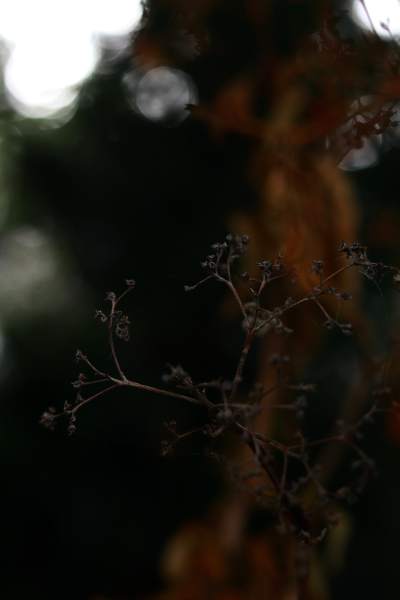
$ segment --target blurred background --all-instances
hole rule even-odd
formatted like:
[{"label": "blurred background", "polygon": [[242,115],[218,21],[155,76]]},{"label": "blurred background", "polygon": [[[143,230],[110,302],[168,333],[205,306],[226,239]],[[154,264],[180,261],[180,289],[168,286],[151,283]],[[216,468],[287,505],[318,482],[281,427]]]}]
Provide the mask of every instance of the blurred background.
[{"label": "blurred background", "polygon": [[[382,127],[348,146],[348,111],[359,101],[367,103],[381,94],[381,106],[390,106],[396,120],[400,93],[396,86],[400,4],[395,0],[341,2],[234,0],[193,1],[190,6],[178,0],[50,1],[12,0],[0,5],[0,322],[2,578],[3,598],[21,600],[34,595],[44,600],[135,599],[159,592],[165,586],[159,564],[168,540],[183,524],[205,518],[212,504],[231,495],[225,467],[202,454],[202,440],[189,441],[168,461],[160,456],[164,421],[176,420],[181,430],[201,425],[201,410],[139,391],[107,395],[79,413],[77,432],[70,438],[62,427],[52,433],[38,424],[42,411],[73,399],[72,383],[83,368],[72,361],[78,347],[101,369],[113,369],[105,327],[93,318],[95,309],[106,311],[106,292],[123,292],[126,278],[134,278],[137,286],[121,307],[131,319],[131,342],[116,341],[121,364],[131,379],[159,387],[167,363],[181,363],[196,381],[233,373],[243,337],[239,318],[220,288],[203,287],[188,295],[182,288],[201,279],[200,260],[233,228],[254,238],[254,259],[263,261],[285,244],[295,227],[282,221],[276,173],[295,183],[298,169],[319,185],[311,194],[309,183],[280,192],[308,208],[302,255],[288,254],[295,261],[322,258],[336,252],[346,232],[368,246],[371,259],[399,265],[400,235],[399,187],[400,127]],[[330,597],[346,599],[399,597],[400,430],[383,421],[368,432],[370,455],[376,459],[380,471],[356,506],[346,508],[350,524],[342,564],[330,580]],[[319,404],[310,420],[328,429],[340,410],[333,397],[344,395],[358,366],[359,346],[332,334],[311,347],[302,378],[319,378],[329,409]],[[372,351],[381,358],[390,348],[390,336],[399,324],[399,300],[389,278],[376,285],[368,280],[361,284],[361,307],[374,328]],[[298,125],[327,122],[328,126],[297,147],[302,161],[285,146],[275,147],[268,132],[286,134]],[[332,241],[325,236],[312,246],[321,221],[315,215],[329,204]],[[246,378],[256,378],[267,342],[261,342],[251,358]],[[387,79],[383,58],[388,51],[392,60]]]}]

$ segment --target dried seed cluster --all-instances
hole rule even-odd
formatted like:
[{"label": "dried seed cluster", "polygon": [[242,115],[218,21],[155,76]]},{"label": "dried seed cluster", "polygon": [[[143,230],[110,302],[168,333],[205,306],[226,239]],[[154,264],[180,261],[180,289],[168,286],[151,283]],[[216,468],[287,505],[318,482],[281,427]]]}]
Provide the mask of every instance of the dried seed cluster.
[{"label": "dried seed cluster", "polygon": [[[118,297],[112,292],[108,293],[106,300],[112,303],[109,314],[97,310],[94,316],[107,326],[110,345],[117,375],[111,375],[96,368],[81,351],[77,351],[75,360],[84,363],[92,373],[92,379],[81,373],[72,385],[77,392],[74,405],[65,402],[61,413],[50,407],[42,416],[41,423],[52,430],[61,418],[67,418],[69,422],[67,429],[71,435],[76,429],[76,413],[83,406],[113,389],[124,386],[141,389],[178,398],[198,405],[204,409],[204,424],[193,431],[178,433],[178,426],[174,420],[164,424],[168,437],[161,443],[161,455],[170,457],[176,444],[186,437],[201,433],[211,440],[204,451],[213,460],[224,460],[224,456],[215,450],[215,444],[228,430],[238,436],[253,452],[253,466],[244,468],[237,465],[228,465],[238,489],[254,491],[257,501],[275,512],[280,533],[295,532],[301,545],[314,546],[324,539],[327,529],[316,531],[322,513],[328,525],[335,526],[339,522],[335,509],[338,501],[354,502],[363,490],[368,479],[376,470],[374,462],[359,445],[363,435],[360,431],[380,413],[388,411],[398,415],[398,405],[391,401],[389,388],[384,386],[372,392],[368,410],[354,423],[337,420],[337,432],[328,438],[307,441],[299,428],[292,440],[280,440],[267,437],[254,431],[253,422],[263,409],[263,399],[279,389],[291,399],[280,404],[268,404],[268,410],[279,411],[300,422],[306,418],[308,402],[307,395],[317,393],[313,383],[292,383],[284,372],[291,359],[287,356],[271,355],[269,359],[270,367],[276,371],[276,383],[268,389],[258,382],[247,396],[241,389],[243,368],[256,334],[272,325],[276,334],[290,335],[294,332],[285,325],[287,311],[298,309],[306,302],[315,303],[322,313],[321,325],[327,329],[339,328],[345,336],[353,333],[352,324],[340,323],[335,316],[329,314],[322,302],[323,296],[335,296],[339,302],[352,300],[346,291],[338,291],[329,283],[336,274],[355,266],[371,278],[379,271],[391,268],[368,260],[366,248],[355,242],[349,247],[343,242],[338,250],[347,258],[347,265],[325,278],[323,261],[314,260],[309,270],[316,273],[318,284],[299,301],[289,297],[282,304],[268,309],[265,305],[266,288],[279,278],[287,277],[296,285],[296,272],[287,271],[282,253],[274,260],[267,260],[257,263],[260,273],[260,278],[252,278],[247,271],[241,275],[236,274],[234,264],[246,251],[249,240],[247,236],[228,235],[224,242],[212,245],[213,251],[201,265],[208,273],[207,277],[194,285],[184,287],[189,292],[210,279],[224,284],[234,296],[244,319],[246,338],[238,360],[237,369],[230,380],[222,377],[217,380],[196,383],[181,366],[168,365],[169,372],[161,377],[164,384],[177,384],[178,391],[152,387],[127,379],[120,366],[114,346],[114,335],[125,341],[129,340],[129,318],[116,308],[122,298],[134,288],[135,282],[127,279],[127,290]],[[352,476],[348,484],[336,490],[331,490],[324,480],[324,465],[316,464],[313,451],[316,447],[335,443],[347,446],[354,456],[349,466]],[[87,386],[100,385],[100,392],[83,396]],[[246,300],[236,285],[240,282],[247,287]],[[397,285],[400,278],[397,268],[394,280]],[[263,482],[266,475],[270,483]]]}]

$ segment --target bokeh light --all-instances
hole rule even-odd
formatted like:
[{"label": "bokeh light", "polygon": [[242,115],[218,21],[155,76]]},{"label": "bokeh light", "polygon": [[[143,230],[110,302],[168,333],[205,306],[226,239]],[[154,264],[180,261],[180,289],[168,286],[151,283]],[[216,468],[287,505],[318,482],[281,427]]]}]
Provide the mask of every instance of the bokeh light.
[{"label": "bokeh light", "polygon": [[398,0],[364,0],[365,8],[360,0],[354,0],[352,7],[352,16],[356,23],[365,29],[371,31],[374,29],[378,35],[385,38],[400,34],[400,4]]},{"label": "bokeh light", "polygon": [[138,112],[147,118],[153,121],[171,125],[176,125],[189,115],[185,105],[197,102],[197,91],[195,85],[189,75],[183,71],[166,67],[158,67],[146,73],[137,69],[125,75],[124,82],[129,103]]},{"label": "bokeh light", "polygon": [[[361,138],[361,144],[359,148],[348,148],[348,136],[354,124],[354,118],[350,118],[345,124],[338,128],[333,137],[327,140],[327,147],[331,147],[335,148],[335,153],[339,160],[338,166],[342,169],[348,171],[356,171],[377,165],[380,161],[383,152],[387,150],[393,145],[399,145],[400,128],[391,126],[382,134],[376,134],[366,138]],[[364,123],[379,113],[381,107],[374,107],[374,99],[372,95],[362,97],[351,105],[349,116],[353,115],[357,115],[356,120],[360,123]],[[381,108],[394,111],[392,119],[394,122],[399,120],[397,107],[391,104],[387,104]]]},{"label": "bokeh light", "polygon": [[72,273],[71,268],[66,268],[63,259],[56,246],[49,236],[42,230],[28,225],[17,228],[2,239],[0,255],[0,268],[3,275],[0,282],[1,321],[7,321],[8,325],[20,322],[22,318],[26,319],[36,315],[53,314],[66,309],[71,297],[77,293],[78,280]]},{"label": "bokeh light", "polygon": [[376,135],[363,141],[363,146],[359,149],[351,149],[343,158],[339,163],[339,167],[344,170],[353,171],[364,169],[376,165],[379,161],[379,155],[382,145],[382,135]]},{"label": "bokeh light", "polygon": [[7,45],[10,55],[5,66],[5,81],[8,98],[11,105],[24,116],[35,117],[48,117],[73,104],[77,96],[77,85],[90,75],[95,68],[100,54],[100,40],[104,41],[105,36],[118,37],[125,46],[129,43],[128,33],[138,24],[142,15],[141,0],[116,0],[112,3],[101,0],[76,0],[52,2],[51,0],[40,0],[33,2],[26,0],[15,0],[0,4],[0,35]]}]

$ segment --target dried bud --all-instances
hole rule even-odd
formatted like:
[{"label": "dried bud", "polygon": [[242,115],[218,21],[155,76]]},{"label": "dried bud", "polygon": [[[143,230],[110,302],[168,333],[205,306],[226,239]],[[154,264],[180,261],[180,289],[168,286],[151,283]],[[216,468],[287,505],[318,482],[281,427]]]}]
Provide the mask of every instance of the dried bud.
[{"label": "dried bud", "polygon": [[217,251],[219,252],[224,251],[227,249],[227,245],[225,241],[224,243],[217,243],[211,246],[212,249]]},{"label": "dried bud", "polygon": [[130,338],[129,333],[129,329],[127,325],[124,325],[118,324],[115,331],[116,335],[121,339],[125,341],[129,341]]},{"label": "dried bud", "polygon": [[310,265],[309,270],[309,272],[314,272],[314,271],[318,274],[322,274],[323,265],[323,261],[319,260],[314,260],[313,263],[313,265]]},{"label": "dried bud", "polygon": [[134,287],[135,285],[135,280],[131,279],[126,279],[126,283],[128,287]]},{"label": "dried bud", "polygon": [[51,430],[54,430],[54,419],[53,414],[49,413],[50,412],[45,411],[41,417],[40,422],[40,424]]},{"label": "dried bud", "polygon": [[314,393],[316,391],[316,387],[315,384],[301,384],[299,387],[300,390],[306,392],[310,392]]},{"label": "dried bud", "polygon": [[204,450],[205,454],[211,458],[213,460],[217,462],[226,460],[225,459],[225,456],[221,454],[214,453],[212,449],[210,448],[205,448]]},{"label": "dried bud", "polygon": [[256,265],[260,267],[261,271],[269,271],[272,269],[272,265],[271,261],[262,261],[264,262],[256,263]]},{"label": "dried bud", "polygon": [[299,536],[302,540],[299,545],[302,546],[313,546],[311,547],[318,545],[324,538],[326,534],[327,530],[326,526],[321,532],[321,533],[318,537],[312,538],[310,534],[311,533],[305,532],[307,531],[302,530],[299,532]]},{"label": "dried bud", "polygon": [[160,453],[162,457],[168,457],[173,456],[173,452],[171,448],[168,446],[163,449],[162,449],[161,453]]},{"label": "dried bud", "polygon": [[348,301],[346,300],[351,300],[352,298],[353,297],[349,294],[345,292],[338,295],[341,299]]},{"label": "dried bud", "polygon": [[338,527],[338,526],[340,522],[338,515],[335,514],[328,510],[326,510],[325,513],[330,526],[333,527]]},{"label": "dried bud", "polygon": [[340,327],[344,335],[349,336],[353,334],[352,328],[353,330],[353,325],[351,324],[341,324]]},{"label": "dried bud", "polygon": [[107,321],[107,317],[106,316],[102,311],[96,310],[95,313],[95,318],[100,318],[102,322],[106,322]]},{"label": "dried bud", "polygon": [[171,374],[166,374],[162,376],[162,381],[166,382],[175,381],[179,381],[183,379],[189,380],[190,381],[189,375],[185,372],[181,366],[182,365],[176,365],[178,366],[174,367],[171,365],[167,365],[170,369],[171,370]]},{"label": "dried bud", "polygon": [[349,503],[347,504],[352,504],[356,502],[357,498],[355,494],[351,491],[350,487],[346,486],[341,488],[336,492],[335,496],[340,499],[344,499]]},{"label": "dried bud", "polygon": [[353,242],[353,243],[349,249],[351,251],[355,254],[356,254],[362,259],[366,259],[366,250],[368,249],[357,242]]}]

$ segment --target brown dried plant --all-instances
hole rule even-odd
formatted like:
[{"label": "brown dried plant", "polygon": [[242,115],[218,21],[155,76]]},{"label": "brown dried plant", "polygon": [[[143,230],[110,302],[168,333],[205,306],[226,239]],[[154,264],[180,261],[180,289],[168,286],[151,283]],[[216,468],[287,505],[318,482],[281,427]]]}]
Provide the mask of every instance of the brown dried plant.
[{"label": "brown dried plant", "polygon": [[[296,287],[296,271],[286,269],[283,254],[279,253],[276,259],[257,263],[259,277],[251,277],[247,271],[240,275],[234,264],[246,251],[249,240],[247,236],[228,235],[225,242],[212,245],[212,252],[201,265],[208,275],[194,286],[185,286],[186,291],[191,291],[208,281],[218,282],[226,286],[234,297],[243,317],[246,336],[233,378],[196,383],[182,367],[169,365],[169,373],[162,377],[163,383],[176,383],[180,392],[150,386],[127,379],[120,365],[114,343],[114,337],[129,341],[129,319],[119,308],[120,302],[135,286],[134,280],[126,280],[127,288],[119,297],[109,292],[106,299],[112,304],[109,314],[97,310],[95,316],[107,326],[109,342],[116,372],[111,375],[99,369],[79,350],[76,354],[76,361],[83,362],[92,374],[91,379],[81,373],[72,386],[78,391],[74,404],[66,402],[61,413],[51,407],[42,415],[41,423],[52,430],[63,419],[69,419],[68,432],[72,435],[76,429],[77,413],[82,407],[112,390],[123,387],[138,388],[198,405],[204,409],[204,424],[192,431],[178,432],[176,421],[164,424],[169,438],[162,442],[161,455],[171,456],[176,445],[187,437],[202,432],[211,440],[204,452],[213,460],[224,460],[224,456],[214,450],[214,443],[228,432],[233,433],[251,452],[253,457],[251,466],[230,465],[230,471],[239,489],[251,491],[259,503],[274,512],[279,533],[297,536],[299,547],[311,549],[322,541],[328,529],[339,524],[336,509],[338,502],[353,503],[364,488],[369,477],[376,472],[374,462],[360,446],[364,425],[372,421],[378,413],[398,413],[398,406],[391,400],[390,389],[383,384],[371,392],[369,406],[354,422],[336,421],[337,432],[322,439],[305,439],[300,429],[289,439],[279,439],[256,432],[253,422],[263,409],[262,400],[278,390],[285,391],[294,398],[289,402],[268,405],[268,410],[274,409],[301,421],[306,413],[307,395],[317,393],[314,384],[293,383],[285,376],[285,365],[290,359],[285,356],[272,355],[269,359],[270,366],[276,372],[276,383],[267,389],[261,384],[255,384],[252,392],[246,394],[242,389],[242,372],[256,335],[268,327],[273,327],[277,336],[290,336],[294,332],[285,325],[287,312],[300,309],[305,303],[313,303],[321,313],[321,325],[328,330],[337,328],[347,337],[353,333],[352,324],[339,322],[330,312],[325,300],[333,297],[339,302],[349,302],[353,298],[347,293],[332,286],[333,279],[345,271],[356,268],[372,279],[379,272],[395,271],[394,280],[397,284],[400,278],[398,269],[369,261],[365,247],[355,242],[348,246],[343,242],[338,250],[347,258],[346,264],[330,275],[325,276],[323,262],[315,259],[309,269],[316,279],[314,288],[298,300],[289,297],[279,306],[266,308],[267,290],[278,279],[287,278]],[[313,452],[314,447],[337,444],[347,447],[354,454],[349,467],[354,472],[347,484],[337,489],[329,489],[322,475],[325,464],[315,464]],[[297,599],[308,598],[309,563],[305,567],[304,556],[297,570]],[[93,394],[83,395],[89,386],[100,386],[101,390]]]}]

